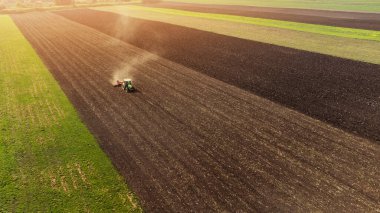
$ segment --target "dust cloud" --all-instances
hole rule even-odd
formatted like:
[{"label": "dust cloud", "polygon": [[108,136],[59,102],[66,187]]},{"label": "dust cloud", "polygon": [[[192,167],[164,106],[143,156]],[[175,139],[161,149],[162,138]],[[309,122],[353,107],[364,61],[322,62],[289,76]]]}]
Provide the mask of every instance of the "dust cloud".
[{"label": "dust cloud", "polygon": [[[157,59],[158,57],[155,51],[150,48],[149,52],[142,50],[134,56],[127,59],[118,65],[116,69],[112,71],[112,76],[110,80],[111,84],[115,84],[117,80],[122,80],[126,78],[135,79],[135,73],[140,69],[148,62]],[[121,45],[125,43],[125,38],[132,39],[136,39],[136,29],[140,27],[137,23],[132,21],[128,18],[122,17],[118,19],[115,25],[114,30],[113,37],[116,39],[113,39],[108,43],[111,47]],[[158,42],[160,40],[159,36],[154,35]]]},{"label": "dust cloud", "polygon": [[158,56],[154,54],[147,52],[144,53],[136,56],[132,58],[125,61],[118,66],[118,68],[113,71],[112,77],[109,81],[113,84],[115,84],[117,80],[122,80],[126,78],[133,79],[134,79],[136,72],[142,68],[144,64],[148,63],[147,62],[156,60]]}]

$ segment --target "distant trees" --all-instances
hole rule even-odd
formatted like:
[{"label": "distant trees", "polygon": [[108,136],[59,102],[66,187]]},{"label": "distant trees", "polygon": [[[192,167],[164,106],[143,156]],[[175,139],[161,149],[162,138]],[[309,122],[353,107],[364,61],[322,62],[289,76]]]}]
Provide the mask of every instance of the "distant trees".
[{"label": "distant trees", "polygon": [[142,3],[157,3],[161,2],[161,0],[142,0]]},{"label": "distant trees", "polygon": [[5,5],[4,5],[2,0],[0,0],[0,10],[1,10],[5,9]]},{"label": "distant trees", "polygon": [[55,4],[58,5],[70,5],[74,4],[74,0],[55,0]]}]

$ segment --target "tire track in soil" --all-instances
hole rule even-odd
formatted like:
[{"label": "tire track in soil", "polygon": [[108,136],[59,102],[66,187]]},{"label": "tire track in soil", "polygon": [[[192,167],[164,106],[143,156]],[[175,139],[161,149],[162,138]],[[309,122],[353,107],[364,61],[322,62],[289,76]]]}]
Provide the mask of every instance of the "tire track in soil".
[{"label": "tire track in soil", "polygon": [[126,60],[144,56],[147,52],[124,43],[116,44],[114,39],[90,28],[74,23],[54,14],[45,12],[13,15],[13,19],[43,59],[90,129],[98,139],[101,146],[141,200],[144,208],[148,211],[221,211],[225,210],[260,211],[331,210],[347,209],[369,211],[379,208],[380,171],[379,173],[380,148],[378,144],[352,135],[234,87],[177,64],[158,57],[143,64],[136,64],[135,83],[140,92],[133,94],[125,94],[108,83],[114,69]]},{"label": "tire track in soil", "polygon": [[[132,18],[108,12],[104,12],[85,9],[61,11],[55,13],[82,24],[88,26],[140,48],[153,52],[165,58],[210,76],[286,106],[350,132],[380,142],[380,83],[380,65],[376,65],[288,48],[235,38],[169,24]],[[120,23],[128,23],[128,27],[124,27],[122,36],[118,31]]]}]

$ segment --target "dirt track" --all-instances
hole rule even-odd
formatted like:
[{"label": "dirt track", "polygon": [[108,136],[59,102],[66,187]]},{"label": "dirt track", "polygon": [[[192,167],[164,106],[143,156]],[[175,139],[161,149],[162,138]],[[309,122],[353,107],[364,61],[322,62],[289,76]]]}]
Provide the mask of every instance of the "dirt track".
[{"label": "dirt track", "polygon": [[347,12],[339,11],[314,10],[300,9],[277,8],[255,7],[251,6],[223,5],[193,4],[169,2],[163,2],[161,3],[143,5],[145,6],[167,8],[192,11],[211,13],[217,13],[262,18],[291,21],[314,24],[354,28],[374,30],[380,30],[380,13],[374,13]]},{"label": "dirt track", "polygon": [[[234,38],[216,34],[163,23],[130,18],[111,13],[88,10],[60,11],[58,14],[91,27],[139,47],[156,53],[166,58],[213,77],[282,104],[351,132],[376,140],[380,142],[380,91],[380,66],[357,62],[314,53]],[[121,23],[127,23],[128,27],[118,25]],[[120,29],[124,30],[121,34]]]},{"label": "dirt track", "polygon": [[[367,140],[359,138],[276,104],[172,62],[159,58],[91,29],[67,20],[60,16],[45,12],[19,15],[13,15],[14,20],[48,66],[92,132],[96,135],[101,145],[128,183],[140,198],[145,209],[152,212],[175,211],[221,211],[225,210],[260,211],[286,211],[329,210],[372,211],[380,208],[380,146]],[[140,92],[133,94],[125,94],[108,82],[115,70],[133,61],[145,63],[135,63],[133,77]]]}]

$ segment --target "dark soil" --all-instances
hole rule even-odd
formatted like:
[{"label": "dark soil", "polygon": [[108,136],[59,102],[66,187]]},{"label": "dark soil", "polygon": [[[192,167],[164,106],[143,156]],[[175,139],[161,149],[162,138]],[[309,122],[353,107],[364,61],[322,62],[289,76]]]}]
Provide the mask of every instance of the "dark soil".
[{"label": "dark soil", "polygon": [[[98,139],[103,149],[140,199],[146,212],[239,212],[259,212],[268,211],[277,212],[342,211],[365,212],[376,211],[380,205],[380,145],[347,133],[253,94],[180,65],[158,57],[92,29],[47,12],[12,15],[14,20],[53,74],[78,111],[83,120]],[[119,88],[114,88],[110,80],[115,72],[129,67],[131,71],[125,77],[132,77],[139,93],[126,94]]]},{"label": "dark soil", "polygon": [[[56,13],[69,19],[93,28],[131,44],[154,53],[220,80],[282,104],[343,129],[380,142],[380,66],[288,48],[240,39],[203,31],[157,22],[131,18],[111,13],[88,10],[76,10],[74,11],[62,11]],[[127,27],[120,27],[119,23],[128,23]]]},{"label": "dark soil", "polygon": [[166,8],[209,13],[215,13],[235,15],[251,17],[281,20],[305,23],[325,25],[373,30],[380,30],[380,13],[374,13],[347,12],[339,11],[314,10],[304,9],[271,8],[247,6],[227,5],[192,4],[184,3],[162,2],[163,3],[151,4],[144,4],[144,6]]}]

